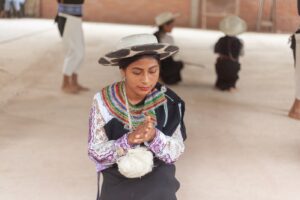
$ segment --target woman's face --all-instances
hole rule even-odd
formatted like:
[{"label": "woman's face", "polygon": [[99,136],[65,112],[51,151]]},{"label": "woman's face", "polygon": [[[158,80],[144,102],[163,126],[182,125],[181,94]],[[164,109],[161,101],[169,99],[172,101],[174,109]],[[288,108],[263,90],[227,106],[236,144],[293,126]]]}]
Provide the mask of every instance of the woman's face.
[{"label": "woman's face", "polygon": [[170,22],[172,23],[168,23],[164,25],[163,26],[165,32],[168,33],[172,32],[172,31],[174,27],[174,22]]},{"label": "woman's face", "polygon": [[135,95],[137,97],[144,98],[155,86],[158,81],[159,77],[159,65],[158,61],[154,58],[150,57],[142,57],[142,58],[138,60],[131,63],[126,69],[122,69],[121,71],[124,77],[125,77],[125,81],[127,92],[127,94]]}]

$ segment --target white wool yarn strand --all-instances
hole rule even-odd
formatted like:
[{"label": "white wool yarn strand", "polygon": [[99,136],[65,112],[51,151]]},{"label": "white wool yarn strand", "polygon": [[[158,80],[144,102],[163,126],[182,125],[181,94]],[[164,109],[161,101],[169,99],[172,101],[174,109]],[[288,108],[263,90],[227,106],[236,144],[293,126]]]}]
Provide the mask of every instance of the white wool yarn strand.
[{"label": "white wool yarn strand", "polygon": [[[117,161],[118,167],[119,172],[123,175],[128,178],[138,178],[143,176],[152,171],[153,167],[153,155],[147,148],[139,146],[136,147],[128,150],[125,155],[121,156]],[[130,131],[131,130],[133,129],[130,111],[129,107],[129,103],[127,97],[125,86],[125,81],[123,81],[124,86],[123,89],[124,94],[126,103],[126,106],[128,117]]]}]

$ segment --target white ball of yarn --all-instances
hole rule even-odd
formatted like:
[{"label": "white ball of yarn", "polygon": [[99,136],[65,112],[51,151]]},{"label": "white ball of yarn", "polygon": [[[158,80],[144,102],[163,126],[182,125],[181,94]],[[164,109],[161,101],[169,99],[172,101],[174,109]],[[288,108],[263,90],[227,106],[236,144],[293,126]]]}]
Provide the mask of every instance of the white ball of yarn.
[{"label": "white ball of yarn", "polygon": [[136,178],[141,177],[152,171],[153,165],[153,155],[147,148],[143,147],[138,147],[133,149],[129,149],[127,153],[123,156],[119,158],[117,162],[119,171],[121,174],[128,178]]}]

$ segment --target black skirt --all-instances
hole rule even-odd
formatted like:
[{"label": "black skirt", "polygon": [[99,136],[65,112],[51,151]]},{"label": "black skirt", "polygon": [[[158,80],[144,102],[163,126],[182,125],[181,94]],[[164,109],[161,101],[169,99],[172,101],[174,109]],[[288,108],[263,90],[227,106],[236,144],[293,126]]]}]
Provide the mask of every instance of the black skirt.
[{"label": "black skirt", "polygon": [[176,200],[176,193],[179,188],[180,184],[175,177],[175,165],[171,164],[166,164],[160,161],[161,162],[156,162],[155,166],[152,172],[148,174],[141,178],[137,178],[131,179],[125,177],[119,173],[117,166],[114,166],[103,171],[102,170],[103,177],[103,181],[101,191],[100,200],[164,200]]},{"label": "black skirt", "polygon": [[183,68],[183,62],[179,61],[173,61],[175,60],[171,57],[168,58],[161,61],[161,65],[160,76],[162,80],[164,83],[169,85],[176,84],[182,80],[181,78],[181,74],[180,73]]},{"label": "black skirt", "polygon": [[234,88],[236,87],[236,83],[239,78],[238,73],[240,70],[240,63],[236,61],[234,61],[230,59],[218,58],[215,66],[216,68],[217,79],[215,84],[216,88],[217,88],[221,90],[229,90],[230,88]]}]

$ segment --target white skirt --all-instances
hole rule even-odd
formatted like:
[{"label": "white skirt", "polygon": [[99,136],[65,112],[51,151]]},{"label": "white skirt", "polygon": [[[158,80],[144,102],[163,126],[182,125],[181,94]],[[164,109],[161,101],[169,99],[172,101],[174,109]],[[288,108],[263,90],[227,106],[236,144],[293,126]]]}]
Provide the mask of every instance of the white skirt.
[{"label": "white skirt", "polygon": [[84,43],[84,39],[82,25],[82,21],[81,17],[78,17],[62,13],[57,14],[62,17],[66,18],[66,22],[64,28],[62,37],[63,41],[64,48],[66,53],[64,61],[63,70],[64,74],[69,76],[77,72],[79,68],[83,61],[84,57],[85,48]]}]

